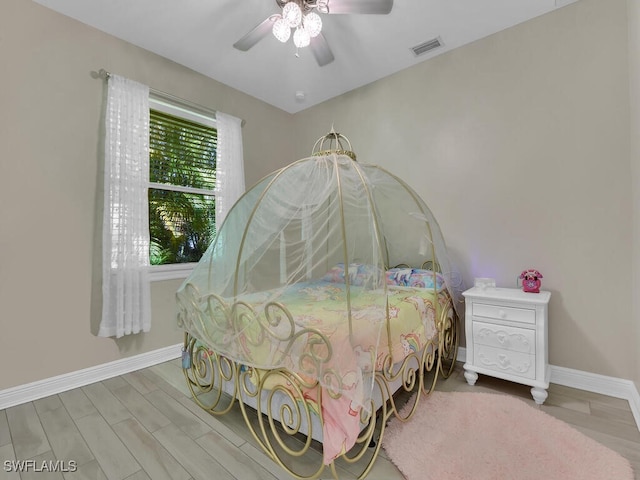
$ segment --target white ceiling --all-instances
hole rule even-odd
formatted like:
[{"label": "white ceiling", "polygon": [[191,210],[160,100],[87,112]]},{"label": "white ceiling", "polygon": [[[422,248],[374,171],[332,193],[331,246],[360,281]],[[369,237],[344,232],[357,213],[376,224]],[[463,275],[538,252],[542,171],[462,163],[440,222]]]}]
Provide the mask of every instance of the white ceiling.
[{"label": "white ceiling", "polygon": [[[270,15],[281,10],[273,0],[33,0],[38,3],[141,47],[156,53],[264,101],[290,113],[294,113],[423,61],[427,59],[566,5],[577,0],[395,0],[391,13],[387,15],[323,15],[323,33],[336,58],[333,62],[323,67],[318,66],[309,49],[301,49],[298,59],[291,41],[283,45],[270,34],[246,53],[233,48],[233,43]],[[439,36],[444,46],[416,58],[410,47]],[[304,101],[296,100],[296,92],[304,92]]]}]

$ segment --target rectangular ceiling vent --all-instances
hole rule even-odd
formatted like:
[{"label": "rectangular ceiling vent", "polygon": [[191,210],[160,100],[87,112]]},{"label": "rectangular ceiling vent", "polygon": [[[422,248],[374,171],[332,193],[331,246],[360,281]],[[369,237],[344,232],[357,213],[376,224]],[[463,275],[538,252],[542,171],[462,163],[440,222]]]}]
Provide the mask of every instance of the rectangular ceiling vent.
[{"label": "rectangular ceiling vent", "polygon": [[441,47],[443,44],[440,37],[435,38],[427,41],[415,46],[411,48],[415,56],[419,56],[424,54],[434,49]]}]

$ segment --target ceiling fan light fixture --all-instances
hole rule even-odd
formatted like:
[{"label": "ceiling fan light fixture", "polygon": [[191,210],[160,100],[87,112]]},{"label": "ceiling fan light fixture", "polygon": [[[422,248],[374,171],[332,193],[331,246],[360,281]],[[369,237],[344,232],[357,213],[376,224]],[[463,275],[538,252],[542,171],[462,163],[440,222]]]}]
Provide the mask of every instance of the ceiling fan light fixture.
[{"label": "ceiling fan light fixture", "polygon": [[311,12],[303,17],[303,27],[308,33],[311,38],[315,38],[318,34],[319,35],[322,29],[322,20],[320,16],[314,12]]},{"label": "ceiling fan light fixture", "polygon": [[297,50],[308,46],[320,67],[327,65],[334,60],[333,54],[322,32],[323,24],[322,15],[330,13],[337,14],[389,14],[395,0],[274,0],[280,9],[282,13],[273,14],[268,17],[233,44],[233,47],[241,51],[247,51],[271,32],[280,42],[285,43],[293,36],[293,42],[296,48],[296,57],[300,56]]},{"label": "ceiling fan light fixture", "polygon": [[310,43],[311,38],[309,34],[305,28],[297,28],[294,33],[293,40],[295,46],[299,48],[307,47]]},{"label": "ceiling fan light fixture", "polygon": [[310,12],[303,14],[300,6],[297,1],[292,0],[284,4],[282,15],[274,16],[275,20],[272,29],[273,35],[281,42],[286,43],[291,36],[291,29],[294,29],[293,38],[294,45],[298,48],[303,48],[310,45],[311,38],[318,36],[322,29],[322,20],[319,15],[314,12]]},{"label": "ceiling fan light fixture", "polygon": [[288,41],[291,35],[291,30],[286,20],[282,17],[277,20],[274,23],[272,30],[273,35],[281,42],[284,43]]},{"label": "ceiling fan light fixture", "polygon": [[283,11],[282,15],[285,20],[291,28],[295,28],[299,26],[302,20],[302,12],[299,5],[291,0],[283,7]]}]

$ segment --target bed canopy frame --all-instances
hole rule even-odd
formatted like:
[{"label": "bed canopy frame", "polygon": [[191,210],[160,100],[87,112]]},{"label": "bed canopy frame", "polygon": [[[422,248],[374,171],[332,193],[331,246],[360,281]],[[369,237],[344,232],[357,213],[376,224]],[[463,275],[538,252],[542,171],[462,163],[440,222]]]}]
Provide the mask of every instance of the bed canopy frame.
[{"label": "bed canopy frame", "polygon": [[[228,414],[237,405],[252,436],[265,453],[296,479],[315,479],[328,467],[336,479],[343,467],[362,479],[369,473],[378,454],[387,421],[394,415],[405,421],[411,418],[421,397],[432,392],[439,377],[449,377],[455,363],[458,344],[458,325],[462,285],[452,268],[438,224],[422,199],[402,180],[378,166],[358,162],[348,139],[333,130],[315,143],[311,156],[293,163],[265,177],[241,197],[229,213],[205,255],[177,292],[178,325],[185,330],[183,365],[188,386],[198,406],[215,415]],[[430,293],[435,335],[425,339],[417,348],[406,348],[401,355],[393,343],[392,320],[396,310],[389,299],[404,287],[390,286],[389,277],[409,271],[422,273],[420,287]],[[358,432],[354,442],[332,458],[322,454],[330,403],[346,402],[357,412]],[[316,302],[331,301],[332,323],[317,323],[306,313],[309,305],[297,305],[300,292],[317,294],[313,282],[327,280],[328,276],[341,285],[328,284]],[[414,405],[402,416],[399,409],[409,396],[395,392],[417,392],[410,397]],[[366,352],[362,338],[366,330],[367,337]]]}]

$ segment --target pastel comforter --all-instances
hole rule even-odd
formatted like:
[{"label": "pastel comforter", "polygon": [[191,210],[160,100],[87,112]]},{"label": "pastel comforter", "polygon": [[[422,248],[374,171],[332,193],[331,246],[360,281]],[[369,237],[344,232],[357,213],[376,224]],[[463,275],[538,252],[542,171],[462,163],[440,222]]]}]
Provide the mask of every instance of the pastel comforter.
[{"label": "pastel comforter", "polygon": [[[443,289],[436,294],[433,289],[390,285],[384,290],[369,290],[356,286],[350,286],[350,297],[352,328],[351,333],[345,308],[347,293],[345,284],[321,280],[292,285],[277,294],[277,301],[289,311],[297,328],[312,328],[329,338],[332,349],[331,359],[324,367],[336,373],[342,394],[339,398],[332,398],[327,391],[333,386],[323,383],[321,402],[317,397],[317,388],[305,392],[305,400],[322,408],[324,421],[323,440],[324,463],[328,464],[339,455],[347,451],[354,445],[360,430],[360,408],[368,408],[367,400],[371,393],[372,383],[364,385],[364,376],[373,369],[380,370],[389,353],[389,342],[392,348],[391,354],[394,363],[400,361],[412,352],[419,352],[437,336],[435,321],[436,317],[436,302],[445,302],[448,296]],[[248,364],[260,365],[267,356],[273,357],[278,347],[264,342],[253,345],[257,332],[247,328],[237,342],[247,354],[247,345],[251,345]],[[242,301],[260,313],[274,296],[274,292],[267,291],[244,296]],[[387,341],[387,331],[386,327],[387,309],[390,322],[391,342]],[[299,346],[291,349],[298,359],[303,348],[318,348]],[[273,388],[266,382],[265,388]]]}]

